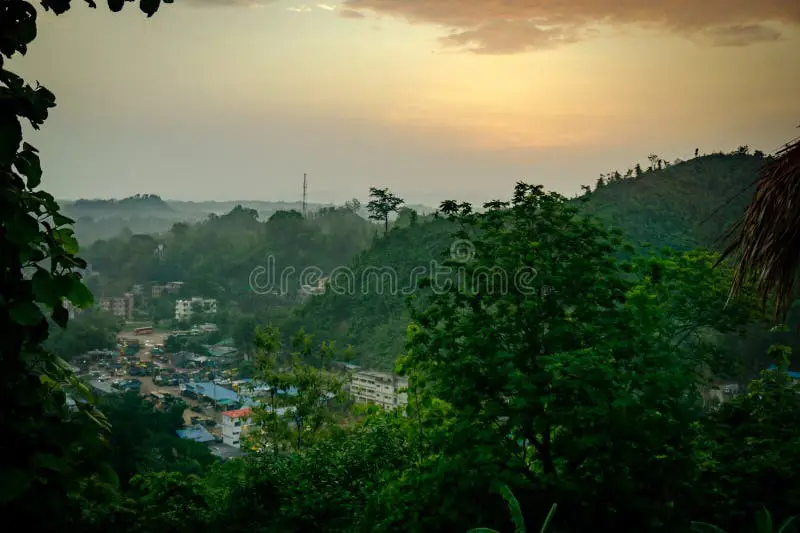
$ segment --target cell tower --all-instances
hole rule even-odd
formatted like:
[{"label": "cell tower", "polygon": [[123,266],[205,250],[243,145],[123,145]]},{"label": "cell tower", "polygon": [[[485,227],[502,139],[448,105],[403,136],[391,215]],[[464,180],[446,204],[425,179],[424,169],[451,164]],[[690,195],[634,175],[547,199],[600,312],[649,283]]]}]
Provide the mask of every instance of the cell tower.
[{"label": "cell tower", "polygon": [[303,184],[303,191],[302,208],[302,212],[304,219],[307,215],[307,175],[308,174],[304,173]]}]

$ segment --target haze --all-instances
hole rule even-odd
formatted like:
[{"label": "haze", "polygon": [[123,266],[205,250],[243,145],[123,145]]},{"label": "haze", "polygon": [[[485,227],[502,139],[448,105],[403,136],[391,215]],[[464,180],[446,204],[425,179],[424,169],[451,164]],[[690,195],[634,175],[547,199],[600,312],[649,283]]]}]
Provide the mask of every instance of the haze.
[{"label": "haze", "polygon": [[118,197],[151,192],[172,200],[298,199],[304,171],[309,174],[309,202],[323,202],[365,197],[369,185],[386,185],[409,201],[433,205],[443,198],[478,201],[506,196],[515,181],[524,179],[570,195],[602,172],[626,169],[654,152],[667,159],[689,158],[694,151],[730,150],[743,143],[770,152],[795,135],[800,113],[800,4],[794,0],[729,0],[637,2],[622,0],[580,0],[565,2],[539,0],[360,0],[323,4],[276,0],[262,3],[177,0],[149,20],[132,4],[117,14],[80,5],[64,16],[41,13],[38,36],[26,57],[13,63],[25,78],[39,81],[56,93],[58,104],[42,131],[31,138],[43,154],[45,188],[60,199]]}]

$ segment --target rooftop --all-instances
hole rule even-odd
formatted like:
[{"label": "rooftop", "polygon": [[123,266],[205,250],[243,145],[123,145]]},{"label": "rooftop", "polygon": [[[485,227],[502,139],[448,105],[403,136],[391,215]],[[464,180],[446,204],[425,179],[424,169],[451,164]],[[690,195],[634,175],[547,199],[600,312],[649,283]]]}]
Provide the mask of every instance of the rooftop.
[{"label": "rooftop", "polygon": [[250,416],[251,412],[250,408],[246,407],[246,408],[228,411],[221,413],[225,416],[232,418],[240,418]]},{"label": "rooftop", "polygon": [[186,429],[178,430],[176,432],[180,438],[202,443],[214,441],[215,439],[213,435],[203,426],[198,424]]}]

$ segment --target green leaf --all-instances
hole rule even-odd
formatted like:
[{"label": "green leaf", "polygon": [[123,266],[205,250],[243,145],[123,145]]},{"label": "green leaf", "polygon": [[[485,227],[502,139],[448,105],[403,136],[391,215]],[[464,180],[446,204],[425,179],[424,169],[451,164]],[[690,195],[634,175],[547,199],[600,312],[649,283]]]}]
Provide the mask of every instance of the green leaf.
[{"label": "green leaf", "polygon": [[50,454],[36,453],[33,457],[33,463],[36,468],[42,468],[55,471],[62,471],[66,466],[64,462],[54,455]]},{"label": "green leaf", "polygon": [[75,222],[74,220],[59,213],[52,213],[53,222],[56,227],[61,226],[74,224]]},{"label": "green leaf", "polygon": [[499,533],[498,531],[488,528],[475,528],[467,531],[467,533]]},{"label": "green leaf", "polygon": [[[798,517],[800,515],[795,515],[786,519],[782,524],[779,529],[777,533],[789,533],[789,526],[793,524]],[[794,528],[791,529],[794,530]]]},{"label": "green leaf", "polygon": [[545,533],[555,513],[557,508],[557,504],[555,502],[551,507],[551,508],[540,530],[541,533]]},{"label": "green leaf", "polygon": [[9,310],[9,314],[12,321],[23,326],[33,326],[38,324],[45,318],[37,305],[33,302],[27,301],[15,302],[10,305]]},{"label": "green leaf", "polygon": [[36,271],[31,280],[34,296],[37,301],[46,305],[52,308],[61,300],[57,290],[57,286],[52,276],[45,270],[40,268]]},{"label": "green leaf", "polygon": [[756,516],[756,525],[757,533],[772,533],[773,528],[772,517],[770,512],[765,508],[759,510]]},{"label": "green leaf", "polygon": [[73,278],[67,298],[76,306],[82,309],[88,308],[90,306],[94,303],[94,298],[92,293],[84,283],[78,279]]},{"label": "green leaf", "polygon": [[38,155],[31,151],[24,150],[18,154],[14,162],[14,164],[18,171],[27,178],[27,184],[29,189],[34,189],[41,183],[42,171],[40,160]]},{"label": "green leaf", "polygon": [[691,527],[692,531],[699,533],[727,533],[719,527],[708,523],[702,522],[692,522]]}]

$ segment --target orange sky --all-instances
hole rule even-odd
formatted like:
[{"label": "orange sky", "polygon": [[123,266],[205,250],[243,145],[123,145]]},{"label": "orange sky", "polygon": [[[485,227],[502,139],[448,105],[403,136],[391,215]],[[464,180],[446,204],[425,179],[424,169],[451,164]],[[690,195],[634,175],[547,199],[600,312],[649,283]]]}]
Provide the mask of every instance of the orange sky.
[{"label": "orange sky", "polygon": [[41,15],[39,38],[14,66],[29,79],[39,80],[57,94],[59,106],[43,131],[33,139],[43,152],[48,190],[64,198],[116,196],[147,192],[178,199],[295,199],[303,172],[310,173],[312,201],[341,201],[354,196],[364,198],[369,185],[387,185],[411,201],[435,203],[444,198],[482,200],[509,195],[512,184],[522,178],[565,193],[577,192],[581,183],[593,183],[598,173],[627,168],[653,151],[668,159],[690,156],[695,147],[708,151],[746,144],[769,151],[795,135],[800,118],[800,2],[793,0],[664,0],[659,3],[629,0],[351,0],[336,2],[178,0],[148,20],[131,4],[120,15],[78,6],[64,16]]}]

